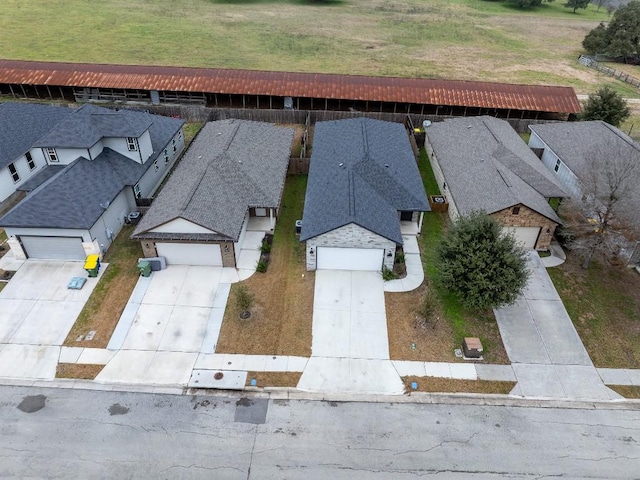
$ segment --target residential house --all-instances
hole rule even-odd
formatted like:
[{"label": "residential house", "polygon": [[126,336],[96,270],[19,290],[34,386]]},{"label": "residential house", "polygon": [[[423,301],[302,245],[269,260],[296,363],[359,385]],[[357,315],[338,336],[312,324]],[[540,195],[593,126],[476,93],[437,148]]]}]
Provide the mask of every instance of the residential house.
[{"label": "residential house", "polygon": [[0,203],[8,198],[35,176],[48,166],[45,156],[45,152],[40,148],[34,147],[35,143],[71,114],[74,112],[70,108],[36,104],[13,103],[0,104]]},{"label": "residential house", "polygon": [[293,129],[257,122],[238,120],[225,120],[206,123],[134,232],[131,238],[140,240],[146,257],[165,256],[168,264],[202,265],[236,267],[250,218],[257,217],[268,221],[269,229],[274,229],[281,202],[293,138]]},{"label": "residential house", "polygon": [[448,213],[451,219],[477,211],[483,211],[497,219],[504,227],[510,231],[523,246],[540,250],[548,249],[556,228],[562,222],[550,204],[551,200],[561,198],[567,195],[559,183],[506,121],[487,116],[450,119],[430,125],[426,130],[426,148],[438,184],[449,205]]},{"label": "residential house", "polygon": [[429,206],[415,157],[410,145],[404,125],[366,118],[354,118],[343,120],[320,122],[315,124],[313,150],[310,165],[300,240],[306,242],[306,265],[308,270],[325,269],[366,270],[380,271],[384,267],[392,270],[395,260],[396,248],[403,245],[403,235],[420,233],[424,211],[429,211]]},{"label": "residential house", "polygon": [[[86,105],[76,109],[65,109],[62,115],[59,110],[52,114],[55,119],[46,132],[40,131],[36,138],[30,138],[31,147],[21,146],[22,156],[29,152],[36,163],[38,172],[22,184],[21,188],[29,192],[25,198],[0,219],[0,227],[5,229],[12,250],[17,258],[84,260],[86,254],[104,252],[120,230],[129,212],[136,210],[136,198],[151,197],[184,148],[183,121],[138,111],[124,110],[116,111],[92,105]],[[25,109],[22,115],[27,118],[33,111],[31,105],[15,104],[11,109]]]}]

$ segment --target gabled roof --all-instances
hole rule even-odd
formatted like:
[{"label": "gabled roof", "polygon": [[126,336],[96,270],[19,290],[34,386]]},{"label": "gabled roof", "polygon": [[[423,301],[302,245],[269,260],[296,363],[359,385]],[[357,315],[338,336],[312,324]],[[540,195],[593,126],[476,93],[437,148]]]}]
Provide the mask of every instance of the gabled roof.
[{"label": "gabled roof", "polygon": [[[47,228],[69,228],[86,229],[91,228],[104,212],[103,206],[114,200],[124,187],[135,185],[149,168],[151,168],[155,160],[181,127],[184,121],[167,117],[157,116],[142,112],[127,112],[130,114],[153,118],[150,134],[152,139],[153,155],[142,165],[108,148],[91,161],[82,157],[58,171],[51,177],[26,196],[23,200],[0,219],[0,225],[4,227]],[[49,166],[43,172],[53,168]],[[144,121],[152,121],[148,118]]]},{"label": "gabled roof", "polygon": [[0,105],[0,170],[34,147],[35,142],[73,113],[72,109],[65,107],[58,107],[45,105],[22,103],[5,103]]},{"label": "gabled roof", "polygon": [[506,121],[487,116],[450,119],[435,123],[427,128],[427,138],[433,148],[447,185],[446,194],[453,198],[460,214],[467,214],[479,210],[492,213],[521,204],[558,223],[562,223],[545,198],[568,196],[559,183]]},{"label": "gabled roof", "polygon": [[73,115],[68,117],[58,124],[33,145],[37,147],[80,148],[89,148],[104,137],[114,137],[118,138],[131,137],[140,137],[153,123],[153,115],[140,115],[141,112],[126,110],[115,111],[89,104],[85,105],[73,111]]},{"label": "gabled roof", "polygon": [[535,125],[529,127],[572,171],[578,178],[582,178],[589,168],[590,158],[600,148],[609,146],[621,152],[627,152],[631,156],[636,156],[640,159],[640,145],[617,128],[597,119],[596,121],[551,123]]},{"label": "gabled roof", "polygon": [[206,124],[192,143],[173,173],[134,232],[131,238],[150,238],[158,235],[149,231],[177,218],[181,218],[223,235],[235,241],[239,238],[247,209],[251,207],[275,208],[279,206],[287,170],[294,131],[290,128],[279,127],[266,123],[238,120],[222,120]]},{"label": "gabled roof", "polygon": [[301,242],[348,224],[353,223],[402,245],[398,211],[428,211],[429,207],[421,177],[403,125],[366,118],[356,118],[343,120],[320,122],[315,124],[313,150],[310,166],[304,210]]}]

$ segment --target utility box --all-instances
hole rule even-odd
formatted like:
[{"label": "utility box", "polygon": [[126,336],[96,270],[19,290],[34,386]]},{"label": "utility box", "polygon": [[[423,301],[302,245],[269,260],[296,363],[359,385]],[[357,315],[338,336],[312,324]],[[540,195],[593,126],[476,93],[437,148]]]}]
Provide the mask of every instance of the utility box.
[{"label": "utility box", "polygon": [[134,225],[138,224],[141,218],[141,216],[140,212],[134,211],[130,212],[127,216],[127,221],[126,223]]},{"label": "utility box", "polygon": [[465,337],[463,343],[463,350],[465,358],[477,359],[481,359],[483,351],[483,347],[481,343],[479,338],[475,337]]}]

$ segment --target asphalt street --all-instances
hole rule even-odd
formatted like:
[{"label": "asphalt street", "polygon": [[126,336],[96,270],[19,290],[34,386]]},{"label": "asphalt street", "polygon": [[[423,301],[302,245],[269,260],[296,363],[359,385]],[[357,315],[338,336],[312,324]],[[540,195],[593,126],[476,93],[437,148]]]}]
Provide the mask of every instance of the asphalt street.
[{"label": "asphalt street", "polygon": [[623,409],[564,409],[446,404],[345,403],[302,400],[273,400],[235,396],[187,396],[15,387],[0,387],[0,478],[133,478],[298,479],[351,479],[468,478],[491,479],[505,478],[622,479],[640,478],[640,411]]}]

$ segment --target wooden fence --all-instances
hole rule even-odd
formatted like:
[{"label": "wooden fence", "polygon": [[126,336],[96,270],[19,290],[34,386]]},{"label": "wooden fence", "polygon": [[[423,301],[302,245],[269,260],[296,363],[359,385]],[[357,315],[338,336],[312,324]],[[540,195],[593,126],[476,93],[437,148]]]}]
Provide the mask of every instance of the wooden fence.
[{"label": "wooden fence", "polygon": [[602,65],[593,58],[587,56],[581,55],[578,60],[579,63],[583,65],[588,67],[593,68],[607,75],[618,79],[624,82],[632,85],[636,87],[640,87],[640,80],[624,72]]}]

